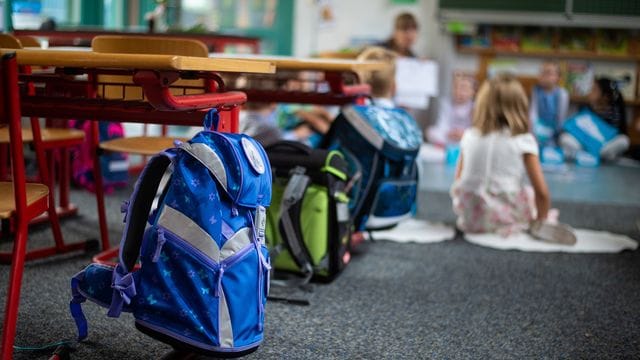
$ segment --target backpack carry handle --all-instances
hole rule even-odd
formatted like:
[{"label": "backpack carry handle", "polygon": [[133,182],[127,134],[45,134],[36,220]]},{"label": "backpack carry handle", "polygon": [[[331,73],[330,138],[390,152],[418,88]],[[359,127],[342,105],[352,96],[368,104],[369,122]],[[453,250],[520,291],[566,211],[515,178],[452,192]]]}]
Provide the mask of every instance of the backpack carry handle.
[{"label": "backpack carry handle", "polygon": [[207,113],[204,118],[203,125],[205,130],[212,131],[218,131],[220,119],[219,113],[217,108],[211,108]]}]

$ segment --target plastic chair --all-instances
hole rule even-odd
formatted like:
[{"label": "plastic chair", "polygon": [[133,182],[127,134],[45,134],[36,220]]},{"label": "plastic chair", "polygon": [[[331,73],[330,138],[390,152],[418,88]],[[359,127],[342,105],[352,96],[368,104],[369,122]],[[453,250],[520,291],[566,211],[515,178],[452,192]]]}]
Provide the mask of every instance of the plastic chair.
[{"label": "plastic chair", "polygon": [[[2,56],[0,64],[0,126],[8,126],[11,140],[10,144],[13,178],[11,182],[0,182],[0,219],[9,219],[13,221],[15,226],[15,234],[5,312],[2,337],[2,346],[0,350],[0,358],[9,360],[12,356],[16,328],[23,268],[26,256],[26,247],[28,232],[28,225],[31,220],[49,209],[48,202],[49,189],[46,185],[26,183],[21,124],[18,79],[18,68],[14,52]],[[55,237],[60,231],[59,227],[51,226]],[[55,215],[55,211],[49,211],[50,215]]]}]

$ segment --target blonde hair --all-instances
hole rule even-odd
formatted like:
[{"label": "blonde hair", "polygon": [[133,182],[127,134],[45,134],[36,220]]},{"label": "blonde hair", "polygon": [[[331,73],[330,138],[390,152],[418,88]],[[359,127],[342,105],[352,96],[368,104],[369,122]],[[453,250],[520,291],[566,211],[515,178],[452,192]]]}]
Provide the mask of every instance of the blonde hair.
[{"label": "blonde hair", "polygon": [[506,128],[509,129],[512,135],[517,135],[529,132],[528,109],[528,99],[522,84],[518,81],[514,75],[504,73],[498,75],[491,79],[484,82],[480,88],[477,95],[473,117],[473,126],[480,130],[483,135]]},{"label": "blonde hair", "polygon": [[395,62],[397,55],[393,52],[380,47],[368,47],[361,52],[357,58],[360,61],[380,61],[385,62],[389,65],[382,70],[366,72],[359,74],[363,82],[369,84],[371,87],[371,95],[374,97],[389,97],[393,96],[395,84]]}]

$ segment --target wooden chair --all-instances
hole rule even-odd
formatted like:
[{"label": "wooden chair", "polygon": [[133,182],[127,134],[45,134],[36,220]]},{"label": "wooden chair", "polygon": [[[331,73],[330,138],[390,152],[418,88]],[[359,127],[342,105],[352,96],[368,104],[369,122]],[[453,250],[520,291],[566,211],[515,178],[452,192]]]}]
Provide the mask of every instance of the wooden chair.
[{"label": "wooden chair", "polygon": [[[208,49],[202,42],[192,39],[169,38],[163,37],[104,35],[95,37],[92,41],[92,48],[93,52],[108,53],[171,55],[177,55],[199,57],[208,57]],[[118,138],[98,143],[98,149],[104,151],[120,152],[144,156],[153,155],[173,146],[174,138],[166,137],[167,130],[166,125],[162,127],[162,136],[146,136],[146,124],[143,136]],[[106,98],[125,100],[139,100],[144,99],[141,88],[133,83],[130,76],[112,75],[99,75],[97,80],[98,84],[119,84],[117,85],[103,85],[97,95]],[[94,169],[94,177],[96,181],[96,193],[101,229],[106,228],[106,220],[102,214],[104,207],[104,192],[98,157],[96,159]],[[202,80],[180,80],[172,85],[179,86],[191,86],[201,88],[184,93],[182,88],[170,88],[175,95],[203,93],[203,89],[212,90],[212,85],[206,83]],[[101,231],[102,250],[109,249],[108,235],[106,231]],[[98,139],[97,123],[92,126],[94,142]]]},{"label": "wooden chair", "polygon": [[23,47],[20,41],[15,37],[9,34],[0,33],[0,48],[15,49],[20,49]]},{"label": "wooden chair", "polygon": [[[68,196],[70,178],[69,149],[81,144],[84,140],[84,132],[76,129],[50,127],[41,129],[39,119],[34,117],[31,120],[31,127],[39,140],[35,142],[31,129],[23,129],[23,143],[34,143],[36,152],[41,151],[42,153],[36,154],[40,163],[39,172],[41,177],[48,179],[46,183],[53,190],[56,177],[53,173],[55,166],[54,151],[59,151],[61,160],[60,173],[60,214],[74,214],[77,209],[69,204]],[[0,128],[0,169],[0,179],[7,179],[7,151],[3,151],[9,142],[9,133],[7,128]],[[22,49],[22,42],[10,34],[0,34],[0,48]],[[31,74],[31,68],[27,66],[20,66],[20,73]],[[55,204],[54,191],[50,191],[50,204]],[[34,92],[34,88],[30,86],[29,91]],[[46,157],[48,165],[43,165]],[[5,258],[0,257],[0,262]]]},{"label": "wooden chair", "polygon": [[34,37],[27,35],[17,35],[19,36],[15,36],[20,42],[24,48],[30,47],[37,48],[41,48],[41,45],[39,41]]},{"label": "wooden chair", "polygon": [[[11,219],[15,226],[15,235],[11,263],[2,337],[2,346],[0,350],[0,358],[5,359],[12,358],[14,340],[16,328],[20,294],[21,283],[26,252],[28,225],[31,220],[48,209],[49,190],[46,185],[27,183],[25,175],[18,82],[18,67],[14,53],[3,55],[0,64],[0,126],[7,126],[10,136],[12,171],[13,178],[11,182],[0,182],[0,219]],[[53,226],[54,236],[60,229]]]},{"label": "wooden chair", "polygon": [[[108,53],[174,55],[201,57],[208,57],[209,53],[205,44],[197,40],[191,39],[138,36],[103,35],[95,37],[92,42],[92,48],[93,52]],[[162,129],[162,136],[146,136],[146,124],[144,136],[118,138],[100,143],[100,149],[108,151],[121,152],[140,155],[153,155],[165,149],[173,146],[174,138],[166,137],[166,125]],[[124,100],[143,99],[142,89],[134,85],[129,77],[113,75],[101,75],[98,79],[99,83],[109,82],[113,83],[132,84],[124,89]],[[182,94],[182,87],[187,86],[204,88],[203,80],[179,80],[171,91],[176,95]],[[123,91],[122,86],[106,86],[101,93],[105,98],[123,99]],[[202,93],[204,90],[192,89],[187,89],[185,94],[193,94]]]}]

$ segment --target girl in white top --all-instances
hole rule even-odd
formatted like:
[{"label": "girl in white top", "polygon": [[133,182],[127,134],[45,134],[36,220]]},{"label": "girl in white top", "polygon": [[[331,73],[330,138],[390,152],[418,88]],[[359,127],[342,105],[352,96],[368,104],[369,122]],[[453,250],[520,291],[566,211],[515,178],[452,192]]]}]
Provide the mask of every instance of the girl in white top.
[{"label": "girl in white top", "polygon": [[[532,225],[541,223],[547,216],[550,205],[550,197],[543,175],[538,157],[538,145],[533,135],[529,132],[528,109],[528,99],[522,86],[511,74],[501,74],[483,84],[478,93],[474,110],[472,127],[466,130],[461,140],[461,153],[458,161],[455,180],[451,190],[454,211],[458,216],[457,225],[461,231],[473,233],[496,232],[504,236],[527,229]],[[526,184],[527,177],[533,189]]]}]

